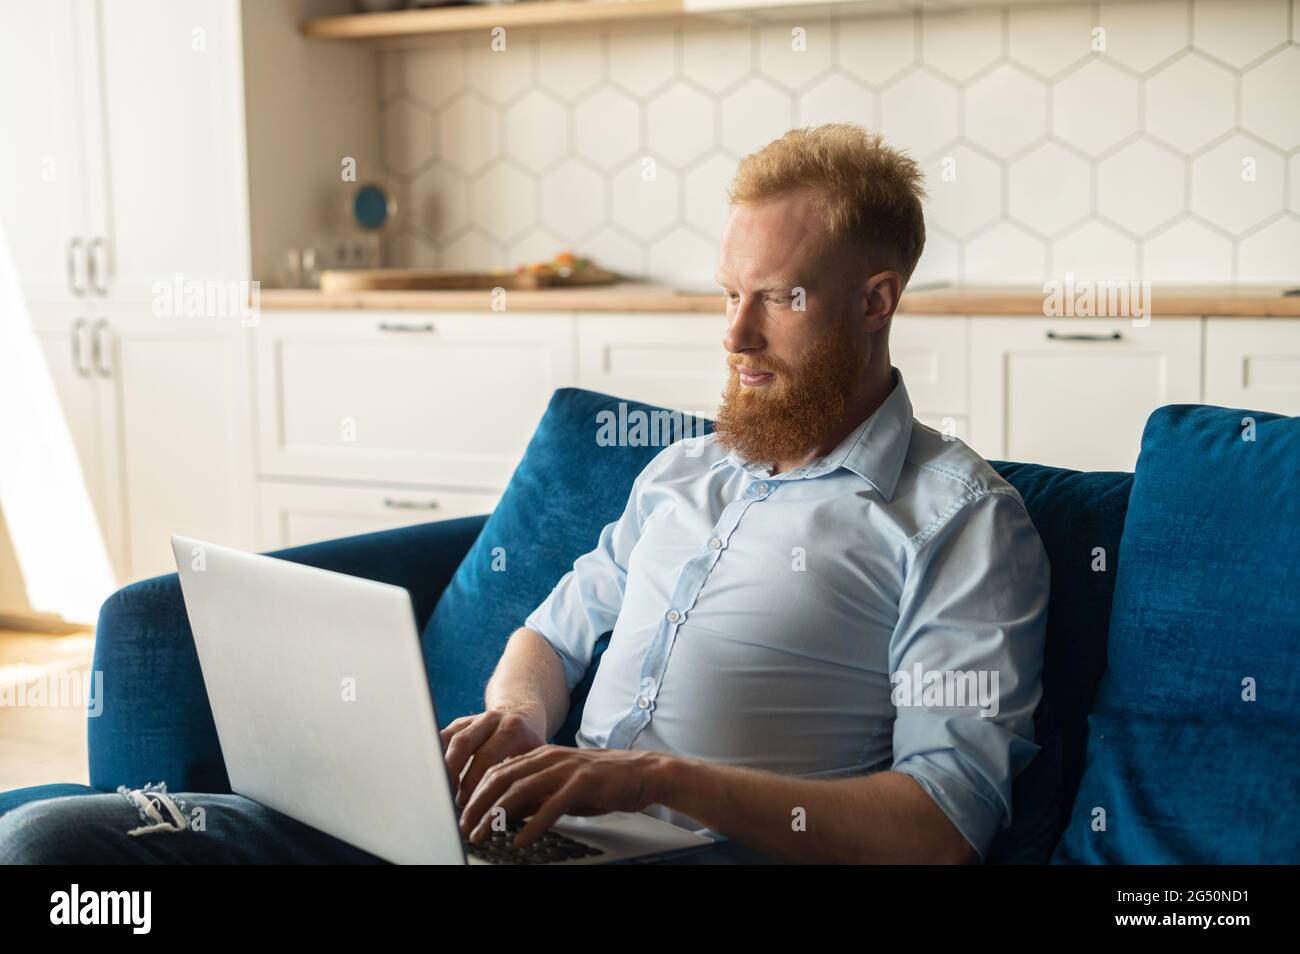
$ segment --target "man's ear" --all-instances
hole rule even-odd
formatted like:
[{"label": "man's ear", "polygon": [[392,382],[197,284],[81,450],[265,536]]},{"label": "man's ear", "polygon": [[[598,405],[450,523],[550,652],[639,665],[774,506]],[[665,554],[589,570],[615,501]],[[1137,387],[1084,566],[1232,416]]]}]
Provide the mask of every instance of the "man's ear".
[{"label": "man's ear", "polygon": [[902,277],[896,271],[885,271],[870,276],[867,280],[863,316],[867,323],[867,330],[873,334],[887,327],[898,305],[903,289]]}]

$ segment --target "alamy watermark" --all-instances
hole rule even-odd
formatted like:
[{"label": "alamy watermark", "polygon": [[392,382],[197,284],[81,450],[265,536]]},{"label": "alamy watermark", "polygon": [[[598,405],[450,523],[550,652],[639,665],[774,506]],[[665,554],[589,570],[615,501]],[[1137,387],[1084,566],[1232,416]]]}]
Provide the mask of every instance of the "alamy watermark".
[{"label": "alamy watermark", "polygon": [[664,409],[645,410],[628,408],[627,402],[619,401],[617,412],[606,409],[596,414],[597,429],[596,442],[598,446],[664,447],[685,440],[686,456],[699,456],[703,451],[703,438],[707,433],[707,423],[701,416]]},{"label": "alamy watermark", "polygon": [[1151,321],[1151,281],[1076,279],[1075,273],[1067,272],[1063,281],[1049,280],[1043,284],[1043,316],[1050,318],[1073,317],[1130,318],[1134,327],[1146,327]]},{"label": "alamy watermark", "polygon": [[0,676],[0,708],[72,708],[85,709],[88,717],[95,718],[103,713],[103,671],[64,670],[50,672],[32,666],[33,675],[26,675],[27,667],[17,665],[12,675],[6,673]]},{"label": "alamy watermark", "polygon": [[899,670],[891,675],[892,692],[891,700],[895,707],[952,708],[978,708],[980,717],[995,718],[1000,709],[999,674],[996,670],[963,671],[955,670],[925,670],[918,662],[909,670]]},{"label": "alamy watermark", "polygon": [[189,279],[177,271],[170,280],[162,280],[152,283],[152,314],[156,317],[217,318],[239,318],[241,327],[257,326],[260,316],[260,281],[232,280],[228,281]]}]

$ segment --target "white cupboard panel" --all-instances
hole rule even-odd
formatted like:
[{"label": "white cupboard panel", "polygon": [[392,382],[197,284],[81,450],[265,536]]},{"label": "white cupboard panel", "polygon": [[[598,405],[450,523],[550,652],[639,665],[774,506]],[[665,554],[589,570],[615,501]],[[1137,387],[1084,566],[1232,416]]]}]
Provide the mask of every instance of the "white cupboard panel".
[{"label": "white cupboard panel", "polygon": [[726,352],[721,344],[727,327],[724,316],[690,314],[600,315],[583,314],[578,317],[579,382],[581,387],[651,404],[710,417],[715,415],[727,377]]},{"label": "white cupboard panel", "polygon": [[1254,410],[1269,411],[1291,416],[1300,415],[1300,320],[1220,318],[1206,319],[1206,356],[1205,401],[1209,404]]},{"label": "white cupboard panel", "polygon": [[1170,403],[1195,403],[1200,400],[1201,350],[1200,319],[1160,318],[1141,328],[1127,320],[1075,319],[976,318],[972,326],[972,446],[986,457],[1038,463],[1084,470],[1134,470],[1143,429],[1151,411]]},{"label": "white cupboard panel", "polygon": [[342,314],[335,312],[264,316],[256,331],[261,474],[318,477],[480,488],[504,488],[555,389],[573,385],[572,317],[549,315],[366,313]]},{"label": "white cupboard panel", "polygon": [[894,316],[890,334],[890,354],[892,363],[902,374],[916,415],[928,414],[943,417],[964,415],[969,409],[969,363],[970,319],[963,317],[932,317],[907,314]]},{"label": "white cupboard panel", "polygon": [[113,347],[108,369],[116,388],[129,559],[133,579],[175,570],[169,536],[174,533],[246,549],[253,545],[255,536],[252,417],[247,331],[236,320],[135,318],[120,316],[113,319]]},{"label": "white cupboard panel", "polygon": [[263,550],[294,546],[363,533],[459,517],[491,513],[500,497],[496,492],[472,492],[427,488],[338,486],[262,481],[259,488],[261,518],[259,547]]}]

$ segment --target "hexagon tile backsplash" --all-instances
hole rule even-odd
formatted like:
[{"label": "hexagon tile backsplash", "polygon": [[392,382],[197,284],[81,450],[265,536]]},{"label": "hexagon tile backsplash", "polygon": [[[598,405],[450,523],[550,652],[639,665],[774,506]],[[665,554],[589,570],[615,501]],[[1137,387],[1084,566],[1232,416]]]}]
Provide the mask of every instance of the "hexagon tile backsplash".
[{"label": "hexagon tile backsplash", "polygon": [[1248,282],[1300,284],[1300,0],[1160,0],[1156,2],[986,8],[952,12],[717,25],[696,20],[637,34],[606,27],[508,35],[505,51],[492,52],[487,35],[426,49],[377,52],[384,159],[404,210],[385,252],[392,265],[473,268],[514,266],[570,247],[630,276],[692,288],[710,286],[726,207],[725,187],[738,159],[795,126],[843,120],[874,127],[924,164],[929,192],[927,246],[915,282],[1034,283],[1069,272],[1088,277],[1193,283]]}]

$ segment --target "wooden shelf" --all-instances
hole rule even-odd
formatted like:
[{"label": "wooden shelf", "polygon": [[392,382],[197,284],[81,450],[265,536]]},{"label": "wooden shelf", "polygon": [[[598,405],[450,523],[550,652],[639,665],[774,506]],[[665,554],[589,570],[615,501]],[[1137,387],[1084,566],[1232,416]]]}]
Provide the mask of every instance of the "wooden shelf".
[{"label": "wooden shelf", "polygon": [[403,10],[388,12],[337,16],[307,20],[300,27],[304,35],[315,38],[346,40],[376,40],[406,38],[490,29],[494,27],[542,27],[584,23],[621,22],[675,18],[685,15],[684,0],[547,0],[540,2],[524,0],[516,3]]}]

